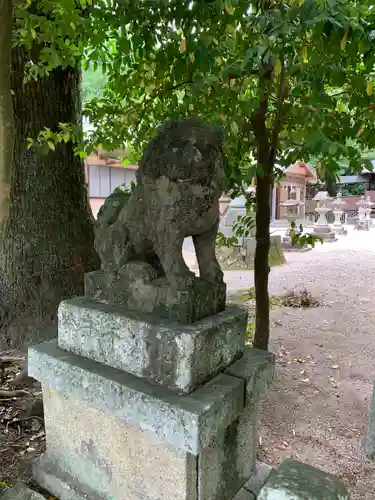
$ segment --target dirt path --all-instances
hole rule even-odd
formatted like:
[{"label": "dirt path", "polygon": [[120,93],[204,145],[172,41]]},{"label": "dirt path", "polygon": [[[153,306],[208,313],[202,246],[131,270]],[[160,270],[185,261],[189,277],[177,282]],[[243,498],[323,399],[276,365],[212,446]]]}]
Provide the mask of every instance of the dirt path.
[{"label": "dirt path", "polygon": [[277,356],[277,377],[275,383],[268,393],[263,409],[261,434],[263,459],[271,463],[276,463],[289,455],[340,475],[349,485],[353,500],[375,499],[375,465],[367,460],[363,452],[363,444],[366,432],[368,406],[372,391],[374,348],[372,321],[369,315],[367,328],[350,327],[352,311],[343,304],[335,303],[325,310],[313,309],[306,311],[277,311],[273,314],[277,324],[273,332],[273,349]]},{"label": "dirt path", "polygon": [[[277,355],[277,375],[274,385],[270,388],[263,406],[261,430],[261,459],[275,465],[283,459],[291,456],[341,476],[350,487],[353,500],[375,500],[375,464],[366,459],[363,451],[368,419],[368,410],[375,374],[375,228],[368,232],[349,231],[348,236],[343,236],[336,242],[322,245],[307,253],[288,253],[286,265],[272,269],[270,276],[270,293],[278,295],[286,291],[305,287],[325,305],[308,310],[279,308],[272,311],[273,325],[270,349]],[[253,272],[227,272],[225,277],[229,291],[243,290],[253,285]],[[191,248],[187,247],[187,261],[194,267],[195,260]]]},{"label": "dirt path", "polygon": [[[350,487],[353,500],[375,500],[375,464],[366,459],[363,449],[368,419],[368,411],[375,373],[375,228],[369,233],[352,232],[338,242],[324,245],[308,253],[287,255],[288,263],[271,271],[270,282],[271,293],[279,294],[286,290],[305,287],[324,303],[323,307],[302,310],[281,308],[272,311],[273,322],[271,349],[277,356],[277,375],[274,385],[270,388],[263,406],[261,432],[261,458],[275,465],[285,458],[291,456],[341,476]],[[229,290],[242,289],[252,284],[252,273],[228,273],[227,280]]]}]

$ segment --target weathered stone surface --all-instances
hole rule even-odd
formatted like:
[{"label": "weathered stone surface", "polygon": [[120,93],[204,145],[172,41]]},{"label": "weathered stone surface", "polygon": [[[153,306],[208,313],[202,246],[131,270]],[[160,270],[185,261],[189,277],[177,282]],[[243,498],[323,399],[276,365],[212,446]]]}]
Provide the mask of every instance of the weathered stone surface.
[{"label": "weathered stone surface", "polygon": [[47,449],[45,455],[34,466],[35,477],[42,485],[61,500],[113,500],[198,500],[196,489],[197,457],[162,442],[135,426],[122,424],[119,419],[105,412],[88,406],[44,385],[43,390],[47,439]]},{"label": "weathered stone surface", "polygon": [[303,253],[308,252],[312,250],[312,247],[305,246],[301,246],[300,242],[293,244],[292,241],[290,234],[288,235],[283,236],[281,246],[284,251],[295,252]]},{"label": "weathered stone surface", "polygon": [[[62,471],[56,464],[52,465],[47,454],[45,453],[33,461],[32,468],[33,476],[36,482],[48,491],[52,493],[53,492],[59,500],[104,500],[94,490],[90,490],[89,486],[80,484],[76,477],[70,476],[66,471]],[[83,492],[85,489],[86,493]]]},{"label": "weathered stone surface", "polygon": [[14,487],[6,489],[2,495],[0,490],[0,496],[1,500],[45,500],[45,498],[40,494],[32,490],[22,483],[17,483]]},{"label": "weathered stone surface", "polygon": [[275,369],[275,357],[271,352],[255,349],[249,346],[245,348],[244,356],[234,363],[225,370],[225,373],[244,380],[246,384],[246,395],[247,399],[246,404],[250,404],[258,398],[271,383],[274,377]]},{"label": "weathered stone surface", "polygon": [[340,479],[330,474],[309,465],[298,462],[292,459],[288,459],[276,470],[271,473],[268,480],[259,492],[258,500],[349,500],[349,494],[347,489]]},{"label": "weathered stone surface", "polygon": [[94,303],[84,298],[74,298],[60,304],[58,316],[58,343],[61,348],[123,370],[136,376],[142,377],[183,393],[190,392],[211,378],[242,355],[245,345],[245,334],[247,319],[247,310],[230,306],[223,312],[192,325],[181,326],[158,318],[131,313],[124,308]]},{"label": "weathered stone surface", "polygon": [[255,465],[250,478],[245,485],[244,488],[254,494],[254,498],[259,494],[260,489],[265,483],[269,477],[273,469],[269,464],[262,462],[257,461]]},{"label": "weathered stone surface", "polygon": [[199,499],[213,498],[217,500],[226,500],[234,495],[250,477],[255,464],[258,441],[256,429],[259,413],[259,403],[257,402],[247,407],[241,415],[222,432],[213,437],[208,446],[202,450],[199,459]]},{"label": "weathered stone surface", "polygon": [[116,206],[109,200],[98,215],[95,245],[102,262],[103,269],[109,272],[118,271],[124,264],[136,260],[140,260],[152,265],[161,277],[165,274],[173,289],[185,289],[193,282],[193,276],[183,259],[182,252],[183,241],[186,237],[193,236],[200,272],[200,277],[212,283],[222,283],[223,275],[215,255],[215,246],[217,230],[219,223],[219,201],[222,191],[226,159],[223,153],[221,131],[201,123],[196,117],[187,120],[169,121],[161,127],[144,152],[137,171],[137,184],[130,196],[125,193],[122,201],[117,197],[113,198]]},{"label": "weathered stone surface", "polygon": [[256,498],[251,492],[244,489],[241,489],[238,493],[233,499],[234,500],[256,500]]},{"label": "weathered stone surface", "polygon": [[225,283],[212,283],[199,278],[194,278],[184,290],[178,290],[171,288],[166,278],[155,278],[155,272],[150,264],[137,262],[130,262],[122,267],[118,273],[107,273],[103,270],[94,271],[85,275],[85,296],[93,301],[107,304],[123,306],[130,310],[142,313],[150,314],[173,321],[185,324],[190,324],[225,310],[226,288]]},{"label": "weathered stone surface", "polygon": [[202,449],[199,459],[199,477],[206,477],[207,481],[199,480],[199,486],[200,498],[204,499],[213,497],[217,500],[226,500],[234,495],[249,479],[254,471],[258,442],[257,429],[260,401],[264,391],[273,379],[275,359],[274,354],[246,346],[244,356],[227,369],[227,373],[245,382],[245,407],[241,415],[226,428],[225,432],[215,434],[208,446]]},{"label": "weathered stone surface", "polygon": [[136,426],[141,430],[149,433],[156,438],[195,455],[204,447],[208,445],[212,438],[238,418],[244,406],[244,381],[224,374],[219,375],[192,394],[181,396],[167,389],[153,385],[137,377],[60,349],[54,340],[30,348],[28,365],[29,375],[54,389],[94,408],[103,410],[115,416],[123,423]]},{"label": "weathered stone surface", "polygon": [[[216,254],[222,270],[229,270],[254,269],[255,246],[256,244],[255,238],[246,238],[241,245],[229,247],[221,247],[216,249]],[[269,266],[275,266],[280,265],[285,263],[285,257],[281,245],[281,236],[275,235],[271,237],[271,243],[269,253]]]}]

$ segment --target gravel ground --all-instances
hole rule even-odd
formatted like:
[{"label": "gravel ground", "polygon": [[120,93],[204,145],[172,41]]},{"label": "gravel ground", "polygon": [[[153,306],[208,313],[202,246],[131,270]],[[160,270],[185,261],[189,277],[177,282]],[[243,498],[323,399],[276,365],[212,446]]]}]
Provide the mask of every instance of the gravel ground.
[{"label": "gravel ground", "polygon": [[[277,355],[277,374],[275,383],[269,391],[263,406],[261,432],[261,458],[270,463],[276,464],[289,455],[341,476],[349,486],[353,500],[375,500],[375,464],[367,460],[362,449],[366,433],[368,408],[375,376],[375,229],[368,232],[349,231],[348,236],[340,236],[337,242],[320,245],[308,253],[286,253],[287,264],[272,269],[270,276],[270,293],[278,294],[298,288],[306,288],[323,303],[322,307],[307,309],[278,308],[272,311],[273,325],[270,349]],[[224,273],[230,291],[245,289],[253,284],[252,272],[233,272]],[[186,256],[191,265],[195,263],[188,246]]]}]

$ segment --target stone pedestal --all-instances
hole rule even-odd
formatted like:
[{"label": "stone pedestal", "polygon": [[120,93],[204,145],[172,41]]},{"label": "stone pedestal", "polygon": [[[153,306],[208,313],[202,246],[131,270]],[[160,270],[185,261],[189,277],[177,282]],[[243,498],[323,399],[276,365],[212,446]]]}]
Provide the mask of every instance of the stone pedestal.
[{"label": "stone pedestal", "polygon": [[319,204],[315,211],[318,215],[318,219],[314,225],[313,233],[317,236],[327,242],[338,240],[327,221],[327,213],[332,209],[326,205],[330,203],[331,199],[326,191],[322,191],[317,193],[317,194],[314,198]]},{"label": "stone pedestal", "polygon": [[58,339],[29,349],[29,375],[42,382],[46,430],[46,453],[33,465],[36,481],[53,495],[62,500],[232,500],[251,476],[255,463],[258,439],[256,431],[260,400],[274,373],[274,355],[245,346],[247,312],[234,306],[186,325],[158,316],[132,312],[121,306],[93,302],[86,297],[63,302],[59,308]]},{"label": "stone pedestal", "polygon": [[291,231],[289,226],[285,233],[285,234],[282,238],[282,246],[283,250],[291,252],[307,252],[312,250],[312,247],[304,246],[300,246],[302,245],[298,242],[295,244],[292,243]]},{"label": "stone pedestal", "polygon": [[283,250],[289,252],[297,252],[301,253],[308,252],[312,250],[312,247],[304,246],[305,247],[302,246],[298,243],[294,245],[293,244],[291,240],[291,237],[284,236],[283,238],[282,245]]},{"label": "stone pedestal", "polygon": [[370,228],[368,221],[367,219],[366,221],[366,210],[363,206],[359,206],[358,213],[358,219],[356,222],[354,229],[359,230],[364,230],[368,231]]},{"label": "stone pedestal", "polygon": [[[224,236],[229,237],[237,236],[236,235],[233,229],[233,225],[235,224],[239,217],[243,217],[247,214],[246,205],[246,200],[245,196],[240,196],[230,201],[227,211],[220,218],[220,223],[219,230]],[[245,238],[238,238],[240,244],[243,245]],[[252,236],[255,236],[255,226],[253,232]],[[254,216],[255,219],[255,213]]]},{"label": "stone pedestal", "polygon": [[[325,216],[324,214],[324,219],[322,219],[322,213],[320,213],[320,217],[318,221],[314,224],[314,228],[313,231],[315,235],[319,237],[323,240],[328,242],[337,240],[335,233],[334,233],[329,225],[326,220]],[[320,209],[316,209],[317,212]]]},{"label": "stone pedestal", "polygon": [[135,276],[130,281],[128,269],[124,266],[124,274],[121,268],[118,273],[109,274],[101,270],[90,272],[85,275],[85,293],[86,297],[96,302],[122,307],[128,310],[148,314],[186,324],[194,322],[221,311],[225,308],[226,290],[226,283],[218,284],[209,283],[202,279],[194,279],[190,287],[186,290],[172,290],[166,278],[162,278],[149,281],[139,274],[140,268],[144,273],[143,264],[138,266],[133,264]]},{"label": "stone pedestal", "polygon": [[333,213],[335,217],[334,224],[333,222],[332,228],[336,235],[337,234],[342,235],[346,235],[347,231],[344,226],[345,225],[341,222],[341,218],[343,214],[343,210],[334,210]]},{"label": "stone pedestal", "polygon": [[[255,238],[243,238],[243,244],[237,246],[216,248],[216,254],[222,270],[249,270],[254,269],[254,265],[256,241]],[[281,242],[281,237],[278,235],[272,235],[270,238],[269,263],[271,267],[284,264],[285,262],[285,257],[283,253]]]}]

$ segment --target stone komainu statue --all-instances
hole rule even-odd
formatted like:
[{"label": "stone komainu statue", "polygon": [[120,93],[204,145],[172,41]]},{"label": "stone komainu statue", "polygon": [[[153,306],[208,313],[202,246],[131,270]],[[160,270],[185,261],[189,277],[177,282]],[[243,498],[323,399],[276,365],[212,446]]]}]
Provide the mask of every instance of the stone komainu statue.
[{"label": "stone komainu statue", "polygon": [[194,276],[185,263],[182,253],[183,240],[187,237],[193,237],[201,278],[212,283],[222,283],[223,275],[215,254],[216,237],[219,223],[219,201],[223,189],[225,158],[222,148],[222,136],[220,130],[202,123],[196,117],[184,120],[167,122],[159,128],[156,135],[147,146],[139,163],[137,174],[137,185],[131,193],[114,193],[107,199],[99,212],[95,234],[95,245],[102,262],[102,269],[107,272],[119,271],[129,262],[140,261],[150,264],[157,272],[157,277],[166,276],[171,286],[182,290],[192,283]]}]

